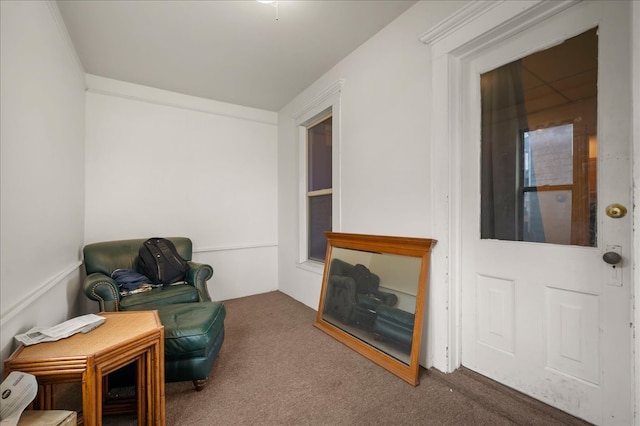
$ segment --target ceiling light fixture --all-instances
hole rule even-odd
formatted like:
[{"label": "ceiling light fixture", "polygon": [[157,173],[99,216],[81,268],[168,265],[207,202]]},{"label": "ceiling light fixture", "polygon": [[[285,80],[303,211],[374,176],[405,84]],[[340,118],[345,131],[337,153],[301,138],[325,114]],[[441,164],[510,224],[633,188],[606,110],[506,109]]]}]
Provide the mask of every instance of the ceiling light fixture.
[{"label": "ceiling light fixture", "polygon": [[265,4],[269,4],[276,8],[276,13],[276,18],[275,16],[276,21],[279,20],[279,13],[278,4],[278,0],[256,0],[257,2]]}]

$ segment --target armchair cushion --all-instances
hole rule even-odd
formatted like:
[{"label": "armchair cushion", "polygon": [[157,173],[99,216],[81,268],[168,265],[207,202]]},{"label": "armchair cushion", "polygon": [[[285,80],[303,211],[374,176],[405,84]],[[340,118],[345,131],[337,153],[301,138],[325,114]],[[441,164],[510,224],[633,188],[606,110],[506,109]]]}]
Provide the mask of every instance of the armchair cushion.
[{"label": "armchair cushion", "polygon": [[213,274],[213,269],[208,265],[192,261],[192,243],[189,238],[181,237],[173,237],[169,238],[174,244],[178,252],[188,263],[190,267],[185,283],[156,288],[150,291],[124,297],[120,295],[118,284],[111,276],[114,270],[121,269],[127,269],[142,273],[139,263],[138,251],[145,239],[120,240],[95,243],[85,246],[83,251],[86,275],[84,282],[84,291],[89,298],[98,302],[102,311],[110,311],[152,309],[157,306],[169,304],[211,301],[206,282]]},{"label": "armchair cushion", "polygon": [[125,311],[154,309],[160,305],[164,305],[182,303],[195,303],[199,302],[198,291],[191,285],[183,284],[171,285],[173,286],[155,288],[146,292],[122,297],[120,301],[120,310]]}]

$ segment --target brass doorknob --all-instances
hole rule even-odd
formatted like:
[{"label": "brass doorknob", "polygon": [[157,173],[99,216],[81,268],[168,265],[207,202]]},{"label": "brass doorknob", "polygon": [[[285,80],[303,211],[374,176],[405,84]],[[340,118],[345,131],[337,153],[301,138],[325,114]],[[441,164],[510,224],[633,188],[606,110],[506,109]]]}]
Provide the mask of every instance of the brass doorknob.
[{"label": "brass doorknob", "polygon": [[626,207],[620,204],[615,203],[610,205],[606,207],[606,213],[608,217],[615,218],[615,219],[624,217],[626,215],[627,211]]},{"label": "brass doorknob", "polygon": [[604,253],[603,258],[603,259],[607,264],[614,265],[618,264],[622,260],[622,256],[618,253],[612,251]]}]

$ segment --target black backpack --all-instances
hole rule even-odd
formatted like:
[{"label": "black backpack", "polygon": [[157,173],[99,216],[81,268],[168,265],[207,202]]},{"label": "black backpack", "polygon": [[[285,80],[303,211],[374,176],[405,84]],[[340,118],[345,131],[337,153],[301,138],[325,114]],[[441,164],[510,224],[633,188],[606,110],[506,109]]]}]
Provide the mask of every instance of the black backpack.
[{"label": "black backpack", "polygon": [[166,285],[185,280],[189,267],[187,263],[178,253],[174,245],[170,240],[163,238],[150,238],[143,243],[139,249],[139,263],[144,275],[148,277],[154,284],[162,284]]}]

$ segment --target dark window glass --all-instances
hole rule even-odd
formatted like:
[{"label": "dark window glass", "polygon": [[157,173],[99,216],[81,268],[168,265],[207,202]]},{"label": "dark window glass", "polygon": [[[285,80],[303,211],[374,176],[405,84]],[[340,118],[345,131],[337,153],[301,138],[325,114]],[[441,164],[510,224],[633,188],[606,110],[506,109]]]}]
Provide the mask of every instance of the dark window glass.
[{"label": "dark window glass", "polygon": [[330,117],[308,129],[308,168],[309,172],[308,187],[308,191],[313,191],[331,188],[332,184],[332,118]]},{"label": "dark window glass", "polygon": [[307,186],[308,208],[308,259],[322,262],[325,258],[327,242],[324,232],[332,230],[332,116],[326,116],[307,128],[307,156],[308,182]]},{"label": "dark window glass", "polygon": [[309,251],[308,256],[310,260],[325,261],[327,242],[324,232],[332,230],[331,228],[332,194],[319,196],[309,197]]}]

